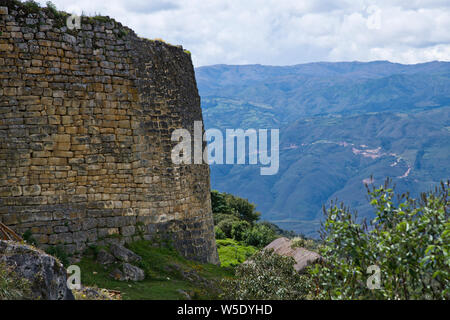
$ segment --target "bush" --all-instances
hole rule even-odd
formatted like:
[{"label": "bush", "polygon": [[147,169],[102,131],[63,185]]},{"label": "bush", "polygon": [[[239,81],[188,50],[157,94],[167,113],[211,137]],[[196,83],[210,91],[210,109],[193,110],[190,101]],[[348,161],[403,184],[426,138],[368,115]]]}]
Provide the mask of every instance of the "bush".
[{"label": "bush", "polygon": [[237,279],[222,281],[223,294],[223,298],[228,299],[251,300],[289,300],[306,299],[309,288],[309,285],[306,276],[301,276],[294,268],[295,260],[291,257],[286,257],[273,253],[273,250],[263,250],[253,255],[250,262],[239,265],[236,270],[236,275]]},{"label": "bush", "polygon": [[51,246],[46,249],[46,253],[55,257],[65,266],[67,267],[69,265],[69,261],[68,256],[64,249],[60,246],[59,245],[57,246]]},{"label": "bush", "polygon": [[296,237],[292,239],[292,248],[299,248],[299,247],[314,251],[316,251],[318,248],[319,247],[317,241],[315,241],[312,239],[307,239],[303,237]]},{"label": "bush", "polygon": [[[375,210],[376,217],[368,225],[365,221],[359,222],[356,216],[346,207],[333,204],[325,213],[326,217],[321,232],[324,243],[321,253],[327,263],[327,266],[315,266],[311,272],[319,289],[317,298],[346,299],[449,299],[450,277],[450,233],[448,189],[450,183],[443,184],[434,191],[422,195],[419,201],[410,198],[408,194],[403,194],[395,201],[393,189],[389,188],[389,180],[385,185],[379,188],[368,189],[370,201]],[[368,285],[370,273],[368,268],[374,265],[378,267],[380,278],[379,289],[369,289]]]},{"label": "bush", "polygon": [[251,225],[246,221],[236,221],[232,223],[231,236],[234,240],[240,241],[244,240],[245,234],[251,227]]},{"label": "bush", "polygon": [[232,237],[231,233],[233,224],[236,220],[232,219],[227,219],[223,220],[216,226],[223,231],[226,236],[226,238],[230,238]]},{"label": "bush", "polygon": [[236,215],[232,214],[215,213],[213,214],[214,224],[217,225],[221,222],[221,221],[230,219],[234,221],[239,221],[239,219]]},{"label": "bush", "polygon": [[217,191],[213,190],[211,194],[212,211],[216,214],[221,214],[232,215],[236,217],[241,220],[244,220],[252,224],[258,220],[260,216],[260,213],[255,211],[255,205],[251,203],[246,199],[240,198],[227,193],[221,193]]},{"label": "bush", "polygon": [[248,245],[254,246],[260,248],[261,248],[267,245],[277,238],[277,237],[274,231],[268,227],[264,225],[256,225],[251,229],[244,233],[244,242]]},{"label": "bush", "polygon": [[31,13],[37,13],[39,11],[40,7],[38,3],[36,1],[32,0],[26,0],[28,1],[24,2],[24,7]]},{"label": "bush", "polygon": [[15,273],[11,267],[9,267],[4,264],[0,264],[0,300],[22,300],[31,299],[31,287],[30,282],[26,279],[22,278]]},{"label": "bush", "polygon": [[220,228],[216,226],[214,229],[215,231],[215,238],[218,239],[226,239],[226,235]]},{"label": "bush", "polygon": [[22,236],[23,240],[27,243],[34,246],[37,246],[37,242],[35,238],[32,235],[32,234],[31,230],[26,230]]},{"label": "bush", "polygon": [[248,223],[252,223],[256,222],[259,218],[260,217],[260,213],[256,211],[255,210],[255,205],[251,203],[246,199],[244,199],[230,195],[228,195],[228,202],[232,209],[237,213],[239,218],[248,222]]}]

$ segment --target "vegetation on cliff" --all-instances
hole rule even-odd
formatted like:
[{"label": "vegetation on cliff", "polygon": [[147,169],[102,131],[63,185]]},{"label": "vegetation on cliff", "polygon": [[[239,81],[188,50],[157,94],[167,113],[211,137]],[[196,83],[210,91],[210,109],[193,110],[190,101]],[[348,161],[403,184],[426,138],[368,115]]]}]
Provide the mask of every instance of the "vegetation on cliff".
[{"label": "vegetation on cliff", "polygon": [[294,237],[295,233],[283,230],[274,224],[266,221],[259,221],[261,213],[256,211],[256,206],[245,199],[226,193],[222,193],[213,189],[211,193],[212,208],[215,226],[216,242],[221,263],[224,266],[236,266],[247,260],[253,254],[259,249],[262,248],[280,236]]},{"label": "vegetation on cliff", "polygon": [[[375,217],[371,222],[359,222],[349,209],[342,205],[333,204],[325,213],[326,217],[322,230],[323,247],[320,251],[326,262],[325,266],[317,266],[310,271],[319,290],[317,297],[329,299],[450,299],[450,231],[449,210],[450,206],[449,191],[449,182],[443,183],[433,191],[421,194],[420,200],[413,199],[406,193],[397,197],[388,182],[382,187],[368,189],[370,204],[374,207]],[[379,271],[379,289],[370,289],[368,283],[375,278],[369,276]],[[376,287],[376,283],[372,283],[372,288]]]},{"label": "vegetation on cliff", "polygon": [[251,165],[211,165],[211,182],[212,188],[244,197],[257,204],[264,217],[282,227],[317,238],[322,216],[321,206],[337,198],[352,206],[361,215],[373,220],[373,213],[365,198],[364,180],[372,174],[377,184],[382,184],[386,177],[392,177],[400,193],[408,191],[417,198],[422,190],[427,190],[449,176],[450,165],[450,62],[433,62],[414,65],[404,65],[382,61],[371,62],[313,63],[282,67],[254,65],[229,66],[223,65],[200,67],[196,69],[196,76],[201,97],[205,127],[224,130],[229,128],[280,129],[280,165],[278,174],[270,178],[260,175],[259,167]]},{"label": "vegetation on cliff", "polygon": [[18,300],[31,299],[31,294],[30,283],[28,280],[21,277],[16,273],[14,271],[12,267],[5,265],[7,264],[0,263],[0,300]]},{"label": "vegetation on cliff", "polygon": [[342,204],[333,203],[330,208],[324,210],[325,218],[321,230],[322,242],[318,248],[324,262],[309,267],[306,273],[293,276],[293,261],[270,252],[257,254],[252,257],[252,262],[240,265],[236,272],[236,278],[223,281],[224,296],[242,299],[428,299],[450,299],[450,224],[448,211],[450,204],[448,196],[449,186],[448,182],[433,191],[421,194],[420,199],[416,200],[404,193],[397,197],[388,183],[378,188],[368,188],[369,200],[374,210],[375,218],[369,222],[358,219],[356,214]]}]

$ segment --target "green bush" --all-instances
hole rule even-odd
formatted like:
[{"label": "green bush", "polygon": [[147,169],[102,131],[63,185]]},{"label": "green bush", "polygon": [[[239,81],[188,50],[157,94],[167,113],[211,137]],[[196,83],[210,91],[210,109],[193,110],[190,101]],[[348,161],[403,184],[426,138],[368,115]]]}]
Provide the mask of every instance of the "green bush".
[{"label": "green bush", "polygon": [[286,257],[273,253],[273,250],[262,250],[253,255],[250,262],[239,265],[236,270],[236,279],[228,280],[222,280],[223,298],[227,299],[250,300],[293,300],[304,299],[307,297],[309,289],[309,283],[306,276],[301,276],[294,268],[295,260],[291,257]]},{"label": "green bush", "polygon": [[40,7],[38,3],[36,1],[32,0],[27,0],[27,1],[23,3],[25,8],[31,13],[37,13],[39,11]]},{"label": "green bush", "polygon": [[232,237],[231,233],[233,224],[236,220],[232,219],[224,219],[226,220],[222,220],[217,226],[219,228],[223,231],[226,236],[226,238],[230,238]]},{"label": "green bush", "polygon": [[292,240],[292,248],[299,248],[299,247],[314,251],[318,250],[319,247],[319,243],[316,241],[312,239],[308,239],[304,237],[294,237]]},{"label": "green bush", "polygon": [[257,224],[253,228],[246,231],[243,237],[244,237],[244,242],[248,245],[254,246],[260,248],[261,248],[267,245],[277,238],[277,236],[273,230],[266,226]]},{"label": "green bush", "polygon": [[239,218],[234,214],[227,214],[219,213],[215,213],[213,214],[214,224],[217,225],[222,221],[224,220],[228,220],[230,219],[234,221],[239,221]]},{"label": "green bush", "polygon": [[67,266],[69,265],[69,261],[68,256],[64,249],[60,246],[59,245],[55,246],[51,246],[46,249],[46,253],[55,257],[65,266]]},{"label": "green bush", "polygon": [[226,239],[226,235],[220,228],[216,226],[214,229],[215,231],[215,238],[218,239]]},{"label": "green bush", "polygon": [[251,228],[251,224],[246,221],[236,221],[232,223],[231,236],[234,239],[238,241],[240,241],[244,240],[246,232]]},{"label": "green bush", "polygon": [[37,246],[37,241],[32,235],[32,233],[30,229],[26,230],[22,236],[23,240],[27,243],[34,246]]},{"label": "green bush", "polygon": [[[326,218],[321,231],[324,244],[321,253],[327,263],[323,266],[317,265],[310,271],[318,288],[317,298],[338,299],[449,299],[450,277],[450,240],[449,203],[448,194],[449,182],[443,183],[435,191],[420,195],[420,200],[411,199],[408,194],[404,194],[396,199],[393,189],[389,188],[389,180],[385,185],[378,188],[368,189],[370,201],[375,210],[376,217],[369,224],[358,219],[348,208],[334,204],[325,212]],[[380,273],[379,289],[369,289],[368,284],[370,273],[368,268],[373,265],[378,266]]]},{"label": "green bush", "polygon": [[254,223],[258,220],[260,216],[259,212],[255,211],[255,205],[251,203],[246,199],[240,198],[227,193],[223,193],[213,190],[211,193],[211,197],[212,209],[213,213],[218,214],[235,215],[239,220],[244,220],[250,223]]}]

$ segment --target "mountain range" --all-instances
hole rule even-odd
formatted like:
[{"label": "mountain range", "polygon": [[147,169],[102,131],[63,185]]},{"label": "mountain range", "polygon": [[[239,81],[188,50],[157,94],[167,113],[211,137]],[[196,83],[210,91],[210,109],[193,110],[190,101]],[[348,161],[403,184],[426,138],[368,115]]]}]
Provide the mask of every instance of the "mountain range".
[{"label": "mountain range", "polygon": [[197,83],[201,98],[205,127],[221,129],[280,129],[280,167],[277,175],[261,177],[259,167],[252,165],[211,165],[211,188],[246,198],[255,203],[263,218],[277,224],[281,227],[316,238],[322,215],[322,206],[333,200],[343,201],[363,217],[371,218],[374,214],[367,203],[365,183],[381,185],[387,177],[391,177],[399,192],[408,191],[414,196],[435,186],[440,181],[450,178],[450,62],[434,62],[412,65],[405,65],[383,61],[368,62],[314,63],[291,66],[233,65],[216,65],[196,68]]}]

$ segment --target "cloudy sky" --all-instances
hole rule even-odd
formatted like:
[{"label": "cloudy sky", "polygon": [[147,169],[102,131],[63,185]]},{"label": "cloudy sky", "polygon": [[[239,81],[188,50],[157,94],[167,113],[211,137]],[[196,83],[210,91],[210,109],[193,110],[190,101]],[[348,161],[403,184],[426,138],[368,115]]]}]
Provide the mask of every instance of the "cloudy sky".
[{"label": "cloudy sky", "polygon": [[[218,64],[251,64],[284,65],[321,61],[355,61],[387,60],[403,63],[416,63],[435,60],[450,61],[450,0],[382,0],[376,1],[352,0],[149,0],[52,0],[58,9],[77,14],[91,14],[99,13],[110,16],[135,30],[138,35],[147,38],[161,38],[172,44],[179,44],[191,51],[195,66]],[[39,0],[42,5],[47,0]]]}]

